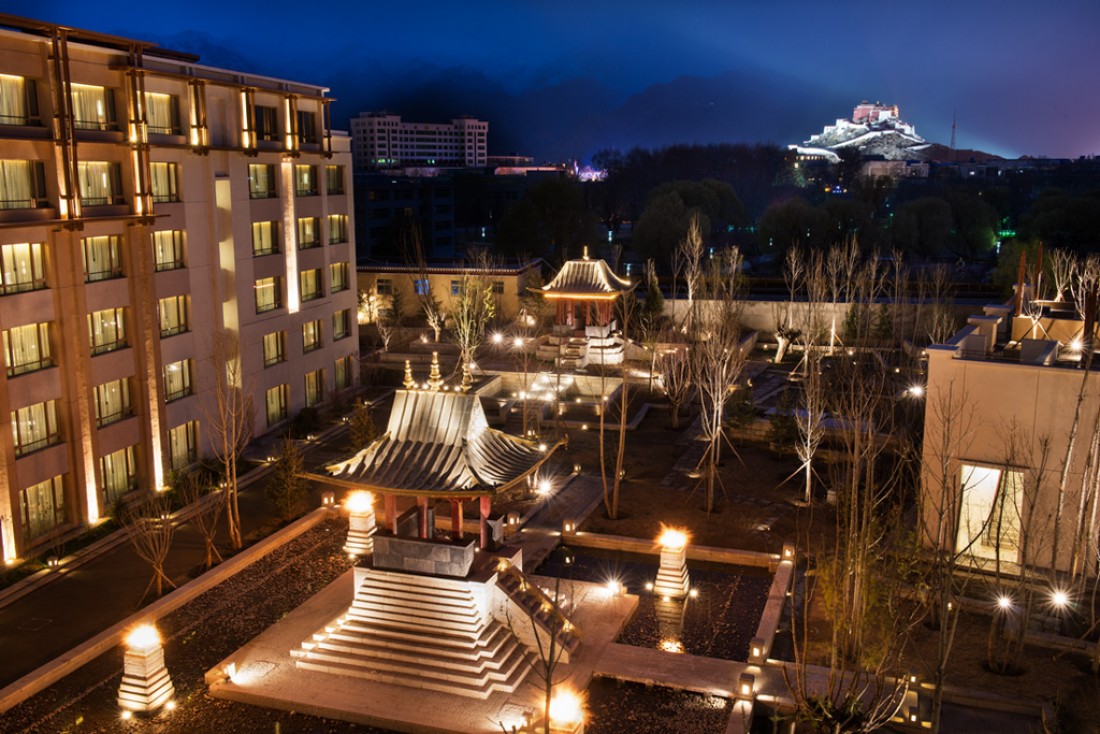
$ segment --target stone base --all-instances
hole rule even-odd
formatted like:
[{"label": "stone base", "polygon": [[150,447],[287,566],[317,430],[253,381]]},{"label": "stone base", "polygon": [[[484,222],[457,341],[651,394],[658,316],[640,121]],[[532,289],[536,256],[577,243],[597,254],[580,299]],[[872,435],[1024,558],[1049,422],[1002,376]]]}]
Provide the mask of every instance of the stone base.
[{"label": "stone base", "polygon": [[164,664],[163,648],[159,646],[150,650],[140,651],[127,651],[124,660],[124,673],[118,695],[118,705],[123,709],[136,712],[156,711],[174,697],[174,687]]}]

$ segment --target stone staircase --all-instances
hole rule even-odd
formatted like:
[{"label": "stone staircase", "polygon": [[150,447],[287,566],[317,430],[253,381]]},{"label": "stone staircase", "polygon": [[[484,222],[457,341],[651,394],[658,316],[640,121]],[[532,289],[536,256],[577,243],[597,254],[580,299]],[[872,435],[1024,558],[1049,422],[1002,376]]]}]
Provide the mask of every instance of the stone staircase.
[{"label": "stone staircase", "polygon": [[559,356],[561,369],[581,369],[587,366],[589,362],[589,350],[587,340],[583,338],[570,337],[565,343],[560,346],[561,352]]},{"label": "stone staircase", "polygon": [[562,609],[560,604],[555,604],[554,600],[527,577],[524,573],[514,566],[498,569],[497,585],[505,594],[537,627],[545,635],[552,635],[561,652],[561,662],[567,663],[580,647],[582,640],[581,631],[573,625]]},{"label": "stone staircase", "polygon": [[302,643],[301,649],[290,652],[299,668],[360,677],[377,681],[483,699],[496,692],[515,693],[531,667],[529,654],[513,632],[489,615],[478,598],[478,591],[493,591],[490,585],[477,583],[363,568],[357,576],[357,588],[353,602],[346,613]]}]

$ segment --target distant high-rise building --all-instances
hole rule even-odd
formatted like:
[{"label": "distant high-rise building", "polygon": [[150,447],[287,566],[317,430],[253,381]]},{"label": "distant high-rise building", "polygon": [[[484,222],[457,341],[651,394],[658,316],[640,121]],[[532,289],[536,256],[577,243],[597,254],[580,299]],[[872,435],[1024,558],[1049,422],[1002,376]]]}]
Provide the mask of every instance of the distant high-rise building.
[{"label": "distant high-rise building", "polygon": [[[216,376],[233,364],[254,410],[254,436],[282,426],[302,408],[319,404],[354,384],[358,351],[349,137],[331,131],[326,88],[199,65],[196,57],[159,48],[152,44],[3,15],[0,27],[0,322],[6,370],[0,372],[0,413],[11,426],[0,431],[0,553],[9,561],[82,524],[96,522],[124,495],[164,488],[168,474],[209,454],[217,438],[211,417],[218,415]],[[229,344],[229,353],[216,354],[215,341]]]},{"label": "distant high-rise building", "polygon": [[448,168],[461,167],[486,166],[488,122],[468,117],[455,118],[448,123],[422,123],[404,122],[399,115],[365,112],[351,120],[352,146],[354,166],[358,171],[416,167]]}]

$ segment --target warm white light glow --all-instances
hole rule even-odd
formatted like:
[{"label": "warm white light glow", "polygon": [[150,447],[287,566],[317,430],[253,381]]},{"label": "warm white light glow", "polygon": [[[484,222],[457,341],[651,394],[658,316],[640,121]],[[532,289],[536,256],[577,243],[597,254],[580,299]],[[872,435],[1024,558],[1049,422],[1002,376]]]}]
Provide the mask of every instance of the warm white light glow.
[{"label": "warm white light glow", "polygon": [[686,530],[662,525],[661,532],[657,539],[657,543],[664,548],[670,550],[679,550],[685,548],[689,540],[689,535]]},{"label": "warm white light glow", "polygon": [[912,385],[908,390],[909,394],[914,397],[918,398],[923,396],[925,391],[923,386],[919,385]]},{"label": "warm white light glow", "polygon": [[699,593],[697,588],[694,588],[690,589],[689,594],[690,598],[698,598]]},{"label": "warm white light glow", "polygon": [[682,654],[685,652],[683,643],[679,640],[672,638],[664,638],[659,643],[659,649],[665,652],[677,654]]},{"label": "warm white light glow", "polygon": [[998,598],[997,603],[998,608],[1002,610],[1008,610],[1012,608],[1012,599],[1005,595],[1003,595]]},{"label": "warm white light glow", "polygon": [[1083,347],[1083,342],[1079,339],[1073,339],[1069,344],[1070,350],[1074,352],[1080,352]]},{"label": "warm white light glow", "polygon": [[584,702],[582,696],[568,688],[560,687],[553,695],[550,700],[549,711],[550,720],[553,725],[563,727],[580,725],[585,719]]},{"label": "warm white light glow", "polygon": [[606,589],[609,596],[618,596],[622,590],[622,585],[620,581],[616,579],[611,579],[606,584]]},{"label": "warm white light glow", "polygon": [[492,343],[496,345],[502,344],[504,340],[504,336],[501,332],[497,332],[492,335]]},{"label": "warm white light glow", "polygon": [[1051,596],[1051,601],[1054,606],[1058,608],[1065,608],[1069,603],[1069,597],[1067,592],[1063,590],[1053,590]]},{"label": "warm white light glow", "polygon": [[551,494],[552,488],[551,482],[547,479],[541,479],[538,483],[537,489],[537,493],[542,496],[548,496]]},{"label": "warm white light glow", "polygon": [[345,500],[345,506],[348,511],[353,514],[367,514],[373,511],[374,496],[371,492],[363,490],[357,490],[348,494]]},{"label": "warm white light glow", "polygon": [[150,624],[145,624],[137,627],[130,631],[125,638],[125,642],[128,647],[133,650],[145,650],[154,648],[161,643],[161,638],[156,628]]}]

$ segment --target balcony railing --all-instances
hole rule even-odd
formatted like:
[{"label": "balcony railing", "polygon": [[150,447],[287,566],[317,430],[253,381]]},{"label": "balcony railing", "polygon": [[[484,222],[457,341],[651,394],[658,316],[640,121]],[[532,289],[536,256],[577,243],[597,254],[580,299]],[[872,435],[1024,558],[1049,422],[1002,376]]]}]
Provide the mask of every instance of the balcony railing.
[{"label": "balcony railing", "polygon": [[27,209],[44,208],[49,206],[49,202],[46,199],[38,197],[23,199],[16,199],[0,200],[0,209],[7,210]]},{"label": "balcony railing", "polygon": [[166,403],[170,402],[189,396],[193,394],[193,386],[188,385],[167,393],[164,398]]},{"label": "balcony railing", "polygon": [[90,349],[93,356],[110,352],[129,347],[127,339],[120,339],[115,341],[98,344],[92,344]]},{"label": "balcony railing", "polygon": [[184,333],[189,331],[189,323],[181,323],[165,327],[160,328],[160,336],[164,338]]},{"label": "balcony railing", "polygon": [[14,452],[17,457],[23,456],[59,443],[62,439],[60,433],[55,433],[37,440],[15,445]]},{"label": "balcony railing", "polygon": [[7,367],[7,373],[8,377],[12,377],[33,372],[52,367],[54,366],[54,362],[52,358],[47,356],[37,360],[25,362]]},{"label": "balcony railing", "polygon": [[39,278],[30,280],[5,283],[0,284],[0,295],[7,295],[38,290],[46,289],[47,285],[44,279]]},{"label": "balcony railing", "polygon": [[114,279],[124,277],[122,269],[121,266],[110,268],[104,270],[90,271],[85,274],[85,282],[93,282]]},{"label": "balcony railing", "polygon": [[129,406],[125,406],[120,410],[110,414],[98,417],[96,421],[97,427],[102,427],[120,421],[133,415],[133,409]]}]

